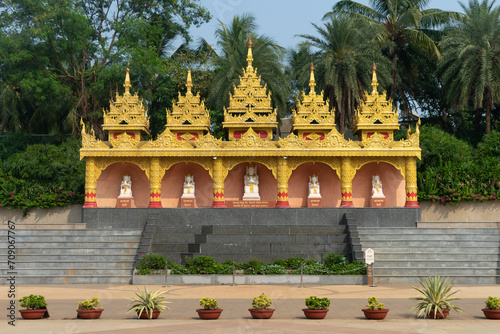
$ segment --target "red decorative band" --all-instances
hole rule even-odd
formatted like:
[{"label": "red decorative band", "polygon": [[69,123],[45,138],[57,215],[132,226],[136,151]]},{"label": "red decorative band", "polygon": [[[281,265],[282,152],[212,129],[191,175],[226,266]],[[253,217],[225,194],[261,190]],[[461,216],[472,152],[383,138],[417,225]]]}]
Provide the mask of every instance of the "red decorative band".
[{"label": "red decorative band", "polygon": [[225,202],[223,201],[213,201],[212,208],[225,208],[226,206],[225,207]]},{"label": "red decorative band", "polygon": [[407,199],[405,206],[406,207],[408,207],[419,208],[418,201],[408,201]]},{"label": "red decorative band", "polygon": [[153,201],[157,201],[161,199],[161,192],[152,192],[150,196],[150,200]]},{"label": "red decorative band", "polygon": [[222,191],[220,192],[216,191],[213,196],[214,198],[214,200],[223,199],[224,197],[224,192]]},{"label": "red decorative band", "polygon": [[352,193],[350,192],[345,192],[343,193],[342,194],[342,200],[346,201],[350,201],[348,200],[352,199]]},{"label": "red decorative band", "polygon": [[289,201],[287,200],[278,200],[275,207],[290,207],[289,205]]},{"label": "red decorative band", "polygon": [[85,201],[83,207],[84,208],[97,208],[97,203],[94,201]]},{"label": "red decorative band", "polygon": [[148,204],[148,208],[162,208],[162,206],[161,201],[150,201],[149,206]]},{"label": "red decorative band", "polygon": [[348,201],[342,200],[340,206],[341,207],[354,207],[353,203],[352,201]]},{"label": "red decorative band", "polygon": [[90,192],[85,194],[86,199],[95,199],[96,197],[96,193],[94,192]]}]

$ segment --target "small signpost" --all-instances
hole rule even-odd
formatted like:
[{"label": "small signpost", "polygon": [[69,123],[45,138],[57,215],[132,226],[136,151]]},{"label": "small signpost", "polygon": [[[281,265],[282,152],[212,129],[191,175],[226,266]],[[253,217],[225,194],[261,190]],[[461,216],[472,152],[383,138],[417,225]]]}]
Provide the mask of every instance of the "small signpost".
[{"label": "small signpost", "polygon": [[374,249],[369,248],[365,250],[365,262],[367,265],[367,284],[371,287],[375,287],[374,283],[374,279],[373,264],[375,261]]}]

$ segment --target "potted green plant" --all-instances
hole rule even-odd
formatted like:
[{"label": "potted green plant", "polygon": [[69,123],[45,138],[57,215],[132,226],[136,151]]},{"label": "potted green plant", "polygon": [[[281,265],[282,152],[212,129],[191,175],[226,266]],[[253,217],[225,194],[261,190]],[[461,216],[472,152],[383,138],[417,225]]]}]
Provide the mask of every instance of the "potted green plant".
[{"label": "potted green plant", "polygon": [[127,312],[136,312],[138,317],[142,319],[156,319],[164,309],[169,309],[165,304],[170,302],[165,301],[163,297],[160,296],[166,292],[159,291],[153,292],[148,291],[146,287],[144,287],[144,291],[139,290],[136,293],[136,297],[130,298],[131,302],[131,306]]},{"label": "potted green plant", "polygon": [[451,308],[452,309],[458,312],[463,312],[460,308],[453,305],[450,302],[454,300],[458,300],[461,298],[450,297],[459,291],[450,292],[453,286],[448,279],[443,279],[439,276],[429,276],[425,282],[419,281],[422,287],[412,287],[422,294],[423,296],[411,298],[419,302],[411,310],[417,309],[417,316],[425,315],[424,317],[441,319],[446,318]]},{"label": "potted green plant", "polygon": [[209,320],[218,319],[220,316],[223,309],[219,308],[217,300],[212,298],[205,297],[200,300],[200,304],[203,308],[202,309],[198,309],[196,310],[198,314],[201,319]]},{"label": "potted green plant", "polygon": [[267,319],[271,318],[275,309],[271,309],[269,308],[272,304],[273,303],[271,299],[267,297],[263,292],[260,296],[256,297],[253,298],[252,305],[253,308],[249,309],[251,316],[256,319]]},{"label": "potted green plant", "polygon": [[98,297],[93,297],[92,299],[88,299],[78,303],[77,314],[77,318],[86,319],[96,319],[100,317],[103,310],[102,308],[99,308],[99,306],[102,306]]},{"label": "potted green plant", "polygon": [[330,299],[326,298],[319,298],[315,296],[311,296],[305,299],[305,303],[307,308],[302,309],[305,315],[309,319],[321,319],[325,318],[329,309],[330,303]]},{"label": "potted green plant", "polygon": [[389,309],[386,309],[384,304],[383,303],[379,303],[376,297],[372,297],[368,298],[368,303],[366,306],[367,308],[361,310],[363,311],[366,318],[369,319],[380,320],[384,319],[387,315]]},{"label": "potted green plant", "polygon": [[482,309],[482,310],[486,318],[491,319],[500,319],[500,299],[497,297],[492,297],[490,296],[485,302],[486,306],[487,307]]},{"label": "potted green plant", "polygon": [[47,304],[44,297],[40,295],[35,295],[31,294],[28,296],[23,297],[19,300],[20,306],[26,308],[25,310],[19,310],[19,311],[24,319],[38,319],[50,317],[46,308]]}]

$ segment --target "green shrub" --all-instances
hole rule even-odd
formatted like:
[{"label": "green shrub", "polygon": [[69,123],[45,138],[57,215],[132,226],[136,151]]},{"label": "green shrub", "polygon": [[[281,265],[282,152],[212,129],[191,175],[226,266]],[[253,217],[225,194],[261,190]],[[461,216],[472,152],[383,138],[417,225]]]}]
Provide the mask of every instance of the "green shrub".
[{"label": "green shrub", "polygon": [[330,299],[326,298],[319,298],[315,296],[311,296],[311,297],[305,299],[305,305],[310,309],[317,310],[324,309],[328,309],[330,305]]},{"label": "green shrub", "polygon": [[337,265],[345,265],[349,262],[348,261],[342,254],[328,253],[330,254],[326,254],[323,258],[323,262],[327,268],[332,268]]},{"label": "green shrub", "polygon": [[216,299],[206,297],[200,300],[200,305],[206,310],[212,310],[219,309],[218,303]]},{"label": "green shrub", "polygon": [[274,302],[263,293],[260,296],[256,297],[253,298],[252,305],[253,308],[261,310],[268,309],[272,304]]},{"label": "green shrub", "polygon": [[94,310],[98,309],[99,306],[102,306],[98,297],[93,297],[92,299],[88,300],[84,300],[83,302],[79,302],[78,305],[78,309],[81,310]]},{"label": "green shrub", "polygon": [[244,268],[244,273],[247,274],[258,274],[258,273],[261,268],[261,267],[265,265],[264,262],[254,259],[250,259],[252,260],[249,260]]},{"label": "green shrub", "polygon": [[491,310],[500,310],[500,299],[497,297],[491,297],[491,295],[485,303],[487,308]]},{"label": "green shrub", "polygon": [[32,295],[26,296],[24,297],[19,300],[20,304],[20,306],[25,308],[28,309],[39,309],[44,308],[48,305],[47,304],[43,296],[39,295],[35,295],[31,294]]},{"label": "green shrub", "polygon": [[217,274],[219,267],[218,263],[214,259],[213,257],[207,256],[199,256],[192,259],[186,257],[186,263],[185,267],[193,274]]},{"label": "green shrub", "polygon": [[379,310],[383,310],[385,307],[386,306],[382,303],[379,303],[376,297],[369,297],[368,300],[368,304],[365,306],[370,310],[375,310],[375,309]]}]

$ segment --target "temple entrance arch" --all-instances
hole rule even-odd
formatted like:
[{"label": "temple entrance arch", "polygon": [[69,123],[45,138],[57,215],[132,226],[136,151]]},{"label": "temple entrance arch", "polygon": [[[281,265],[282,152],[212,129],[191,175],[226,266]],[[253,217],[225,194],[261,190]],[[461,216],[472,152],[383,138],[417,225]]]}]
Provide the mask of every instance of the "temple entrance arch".
[{"label": "temple entrance arch", "polygon": [[196,203],[198,207],[210,207],[212,203],[213,182],[208,170],[207,170],[199,164],[194,162],[180,162],[167,169],[161,183],[161,202],[163,207],[180,207],[180,201],[183,191],[183,186],[186,174],[190,174],[194,176],[195,188]]},{"label": "temple entrance arch", "polygon": [[353,179],[353,201],[354,207],[369,207],[370,203],[372,187],[372,176],[378,174],[382,183],[383,192],[386,198],[386,207],[403,207],[405,204],[405,180],[401,172],[397,168],[390,164],[385,162],[371,162],[362,166],[356,173]]},{"label": "temple entrance arch", "polygon": [[319,181],[323,207],[339,207],[341,200],[341,182],[336,171],[326,164],[318,162],[314,163],[310,162],[306,162],[297,167],[292,173],[288,181],[288,195],[290,207],[307,207],[307,201],[309,190],[308,185],[310,175],[317,174]]},{"label": "temple entrance arch", "polygon": [[97,181],[97,187],[96,198],[98,207],[116,207],[118,197],[120,193],[120,186],[124,175],[128,175],[131,177],[132,185],[132,192],[135,207],[148,207],[149,201],[149,181],[145,171],[135,164],[130,162],[117,162],[106,167],[101,173]]},{"label": "temple entrance arch", "polygon": [[[224,183],[225,201],[238,201],[242,199],[244,192],[244,178],[246,171],[246,167],[250,162],[244,162],[236,165],[229,171]],[[262,201],[276,201],[277,186],[277,182],[271,170],[261,163],[253,162],[257,169],[257,173],[259,177],[259,193]]]}]

